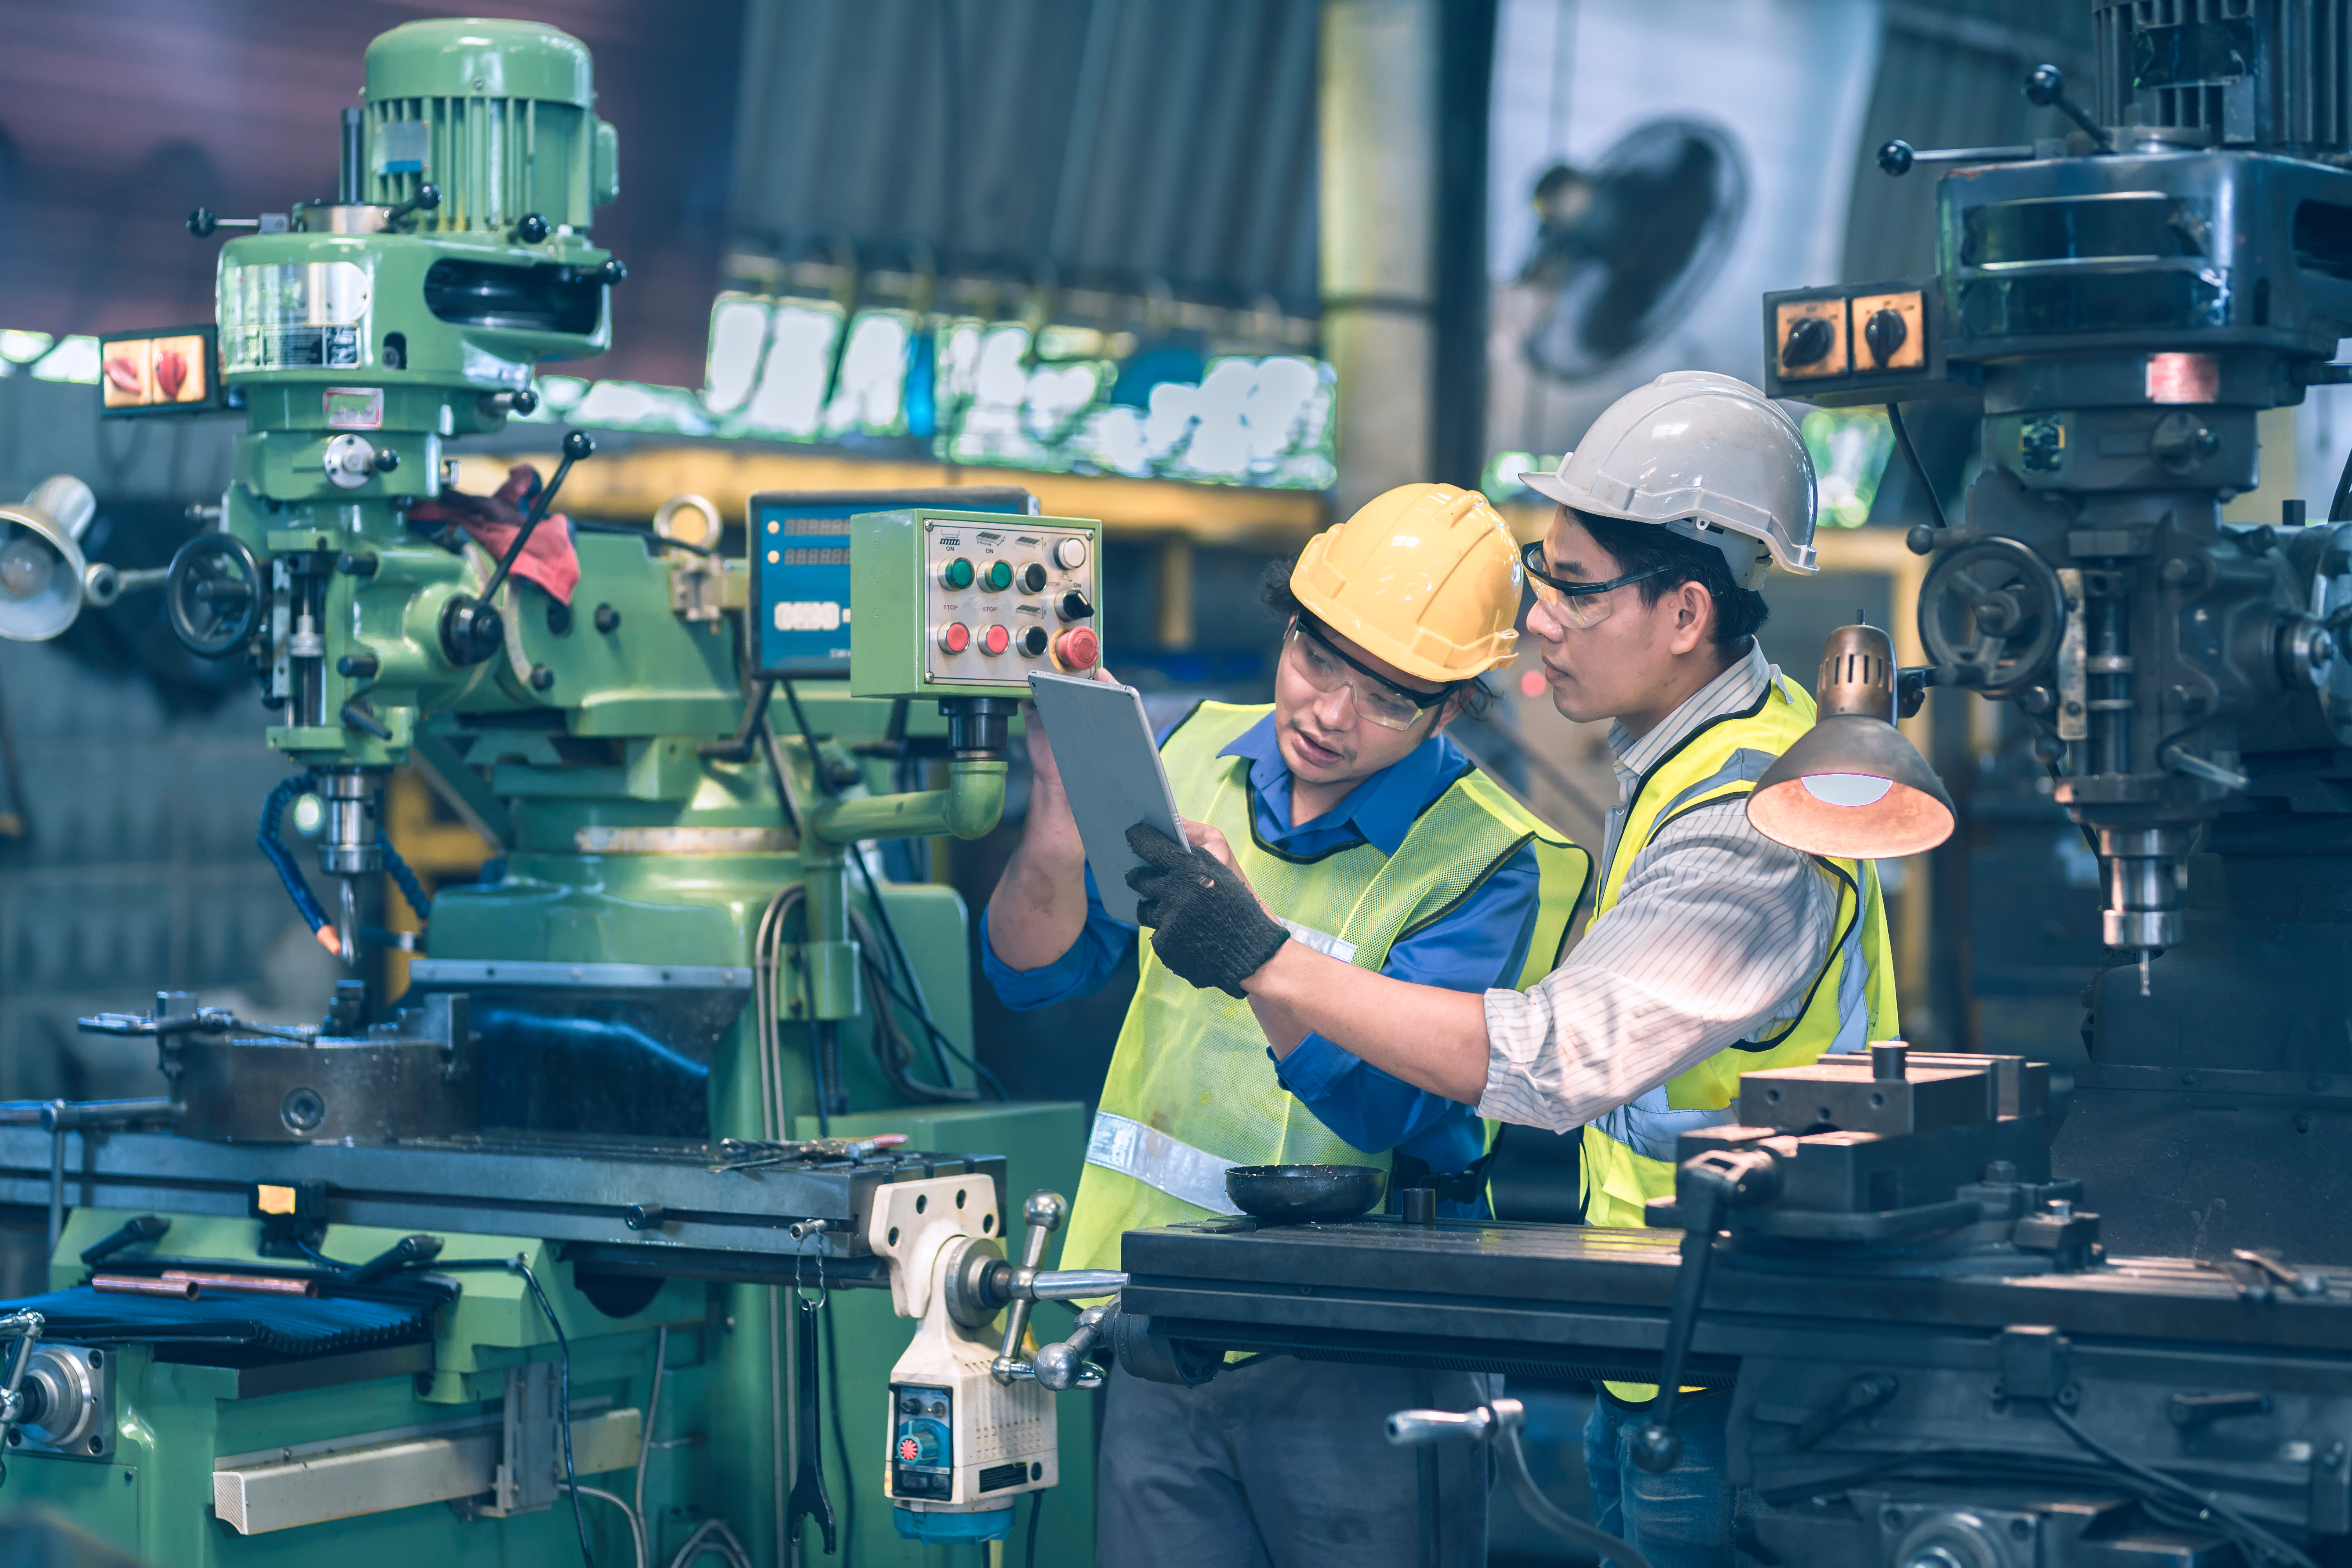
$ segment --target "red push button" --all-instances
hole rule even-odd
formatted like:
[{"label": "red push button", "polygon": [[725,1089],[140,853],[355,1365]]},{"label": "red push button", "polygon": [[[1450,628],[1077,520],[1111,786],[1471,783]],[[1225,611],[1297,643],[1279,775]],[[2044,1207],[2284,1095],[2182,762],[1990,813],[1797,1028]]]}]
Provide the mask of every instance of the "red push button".
[{"label": "red push button", "polygon": [[939,632],[938,642],[944,652],[960,655],[970,647],[971,641],[971,630],[963,623],[950,623]]},{"label": "red push button", "polygon": [[1090,627],[1079,627],[1063,633],[1053,645],[1055,662],[1066,669],[1083,670],[1094,667],[1099,659],[1100,645],[1097,634]]},{"label": "red push button", "polygon": [[1003,626],[989,626],[981,633],[980,645],[982,652],[989,655],[1000,655],[1006,652],[1011,643],[1011,635]]}]

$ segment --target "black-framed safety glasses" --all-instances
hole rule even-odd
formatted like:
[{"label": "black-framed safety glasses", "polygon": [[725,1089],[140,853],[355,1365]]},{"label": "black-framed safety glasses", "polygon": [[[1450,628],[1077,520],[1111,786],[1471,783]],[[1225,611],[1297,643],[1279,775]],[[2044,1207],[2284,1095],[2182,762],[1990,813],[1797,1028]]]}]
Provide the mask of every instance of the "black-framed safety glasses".
[{"label": "black-framed safety glasses", "polygon": [[[1393,683],[1334,646],[1309,617],[1294,616],[1285,640],[1300,646],[1300,672],[1316,689],[1328,692],[1344,684],[1350,689],[1352,701],[1362,717],[1387,729],[1407,730],[1425,711],[1439,705],[1454,692],[1452,685],[1431,693],[1418,692]],[[1350,678],[1342,668],[1361,679]]]},{"label": "black-framed safety glasses", "polygon": [[1655,577],[1675,569],[1669,563],[1598,582],[1579,582],[1563,579],[1550,574],[1544,542],[1539,539],[1523,547],[1522,563],[1537,598],[1563,623],[1577,629],[1586,629],[1608,618],[1614,603],[1606,597],[1612,590]]}]

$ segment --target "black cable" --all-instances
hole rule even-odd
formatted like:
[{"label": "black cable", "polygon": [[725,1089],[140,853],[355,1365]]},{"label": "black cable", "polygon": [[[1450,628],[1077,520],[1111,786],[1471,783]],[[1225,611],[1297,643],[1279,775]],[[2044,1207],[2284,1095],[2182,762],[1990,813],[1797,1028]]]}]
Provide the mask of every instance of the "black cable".
[{"label": "black cable", "polygon": [[547,1297],[523,1257],[520,1253],[507,1262],[507,1267],[522,1277],[556,1337],[559,1348],[558,1420],[561,1435],[565,1481],[574,1516],[583,1560],[587,1568],[594,1568],[576,1476],[569,1405],[570,1366],[568,1339]]},{"label": "black cable", "polygon": [[861,978],[875,1014],[871,1040],[878,1063],[891,1087],[910,1100],[920,1102],[968,1102],[979,1099],[977,1090],[955,1083],[934,1043],[933,1053],[941,1069],[942,1082],[925,1082],[913,1074],[913,1047],[900,1024],[887,987],[887,981],[870,926],[853,911],[852,930],[858,942]]},{"label": "black cable", "polygon": [[575,519],[569,520],[574,531],[606,534],[634,536],[659,547],[678,549],[707,557],[716,556],[719,552],[714,548],[661,536],[647,529],[625,524]]},{"label": "black cable", "polygon": [[2327,521],[2331,522],[2352,521],[2352,452],[2347,452],[2347,457],[2328,510]]},{"label": "black cable", "polygon": [[2101,1444],[2054,1405],[2044,1407],[2051,1419],[2076,1443],[2108,1464],[2158,1489],[2176,1495],[2201,1516],[2209,1514],[2258,1546],[2263,1556],[2301,1568],[2317,1568],[2312,1558],[2189,1484],[2142,1465]]},{"label": "black cable", "polygon": [[1942,531],[1949,526],[1939,496],[1929,479],[1906,425],[1898,404],[1890,400],[1885,406],[1894,433],[1914,477],[1921,488],[1936,528]]},{"label": "black cable", "polygon": [[797,840],[803,837],[801,825],[794,810],[772,724],[763,716],[759,728],[762,743],[773,775],[778,794],[779,807],[786,826]]},{"label": "black cable", "polygon": [[1032,1493],[1024,1555],[1026,1568],[1035,1568],[1039,1520],[1045,1491],[1040,1489]]},{"label": "black cable", "polygon": [[814,1097],[815,1114],[819,1138],[829,1138],[828,1084],[824,1068],[824,1051],[816,1033],[825,1026],[826,1021],[814,1020],[808,1025],[811,1032],[809,1055]]},{"label": "black cable", "polygon": [[357,1265],[343,1263],[327,1257],[304,1240],[295,1237],[292,1243],[300,1253],[316,1264],[339,1273],[347,1274],[355,1268]]},{"label": "black cable", "polygon": [[[925,1006],[897,988],[886,971],[884,978],[888,990],[919,1022],[932,1042],[973,1069],[976,1079],[985,1080],[1001,1102],[1011,1100],[1000,1079],[943,1035]],[[814,733],[791,679],[779,679],[800,735],[811,754],[813,773],[827,796],[835,794]],[[848,847],[848,858],[856,864],[870,902],[879,919],[894,954],[912,984],[912,971],[861,851],[854,845]]]},{"label": "black cable", "polygon": [[818,749],[818,739],[812,731],[792,679],[781,678],[780,681],[798,731],[810,752],[813,774],[822,793],[830,797],[837,794],[824,758]]},{"label": "black cable", "polygon": [[944,1035],[916,1001],[900,992],[886,973],[883,979],[889,994],[908,1010],[926,1029],[933,1042],[972,1070],[978,1079],[985,1081],[999,1100],[1009,1101],[1010,1097],[1001,1080],[992,1072]]},{"label": "black cable", "polygon": [[[1001,1080],[949,1040],[937,1026],[925,1005],[909,994],[917,988],[912,968],[864,855],[853,852],[852,857],[864,882],[869,902],[878,919],[890,953],[908,982],[908,993],[898,992],[887,966],[882,973],[887,987],[909,1007],[924,1028],[937,1058],[943,1049],[973,1069],[976,1079],[985,1078],[1000,1100],[1010,1100]],[[944,1059],[938,1061],[943,1077],[952,1078]]]},{"label": "black cable", "polygon": [[856,1508],[855,1468],[852,1463],[842,1419],[841,1384],[837,1366],[837,1339],[828,1295],[822,1310],[824,1349],[826,1363],[825,1377],[834,1395],[831,1405],[831,1423],[841,1469],[842,1516],[841,1531],[843,1568],[848,1568],[851,1545],[855,1541]]}]

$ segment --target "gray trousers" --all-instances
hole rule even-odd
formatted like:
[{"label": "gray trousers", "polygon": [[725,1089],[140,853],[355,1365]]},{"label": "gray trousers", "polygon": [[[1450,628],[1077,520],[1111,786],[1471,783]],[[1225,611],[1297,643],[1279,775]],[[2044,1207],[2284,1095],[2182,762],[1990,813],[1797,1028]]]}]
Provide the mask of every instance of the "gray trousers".
[{"label": "gray trousers", "polygon": [[[1097,1469],[1097,1568],[1416,1568],[1421,1560],[1417,1450],[1390,1446],[1382,1424],[1393,1410],[1423,1406],[1465,1410],[1486,1398],[1490,1380],[1483,1375],[1276,1358],[1226,1371],[1197,1389],[1141,1381],[1114,1367],[1108,1379]],[[1444,1568],[1483,1568],[1486,1552],[1487,1460],[1482,1446],[1463,1441],[1438,1448]]]}]

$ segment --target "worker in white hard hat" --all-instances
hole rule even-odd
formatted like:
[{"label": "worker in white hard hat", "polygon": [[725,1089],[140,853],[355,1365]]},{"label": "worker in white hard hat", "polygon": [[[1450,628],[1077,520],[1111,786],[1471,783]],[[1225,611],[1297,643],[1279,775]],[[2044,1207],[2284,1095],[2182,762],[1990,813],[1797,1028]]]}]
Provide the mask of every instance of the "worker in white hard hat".
[{"label": "worker in white hard hat", "polygon": [[[1758,777],[1814,721],[1813,700],[1765,659],[1756,643],[1769,571],[1813,572],[1814,474],[1795,423],[1752,387],[1727,375],[1668,374],[1612,405],[1555,472],[1524,481],[1559,504],[1546,534],[1524,554],[1536,601],[1527,616],[1556,708],[1580,722],[1607,719],[1621,795],[1608,820],[1595,911],[1586,935],[1557,971],[1526,991],[1496,986],[1480,996],[1407,984],[1340,963],[1279,934],[1230,868],[1253,872],[1207,825],[1189,824],[1191,863],[1132,874],[1161,961],[1198,984],[1235,988],[1261,1011],[1320,1034],[1387,1073],[1505,1121],[1581,1133],[1586,1223],[1639,1227],[1647,1200],[1673,1194],[1676,1134],[1731,1120],[1741,1072],[1811,1061],[1898,1032],[1881,887],[1871,862],[1810,857],[1762,837],[1742,807]],[[1664,1476],[1636,1468],[1630,1441],[1654,1388],[1608,1384],[1586,1434],[1599,1521],[1664,1568],[1731,1561],[1734,1502],[1722,1466],[1727,1394],[1698,1394],[1675,1412],[1680,1461]]]},{"label": "worker in white hard hat", "polygon": [[[1477,492],[1423,483],[1393,489],[1310,542],[1293,568],[1267,583],[1281,634],[1271,705],[1200,704],[1160,736],[1160,753],[1181,812],[1225,834],[1284,925],[1274,928],[1361,970],[1461,997],[1532,983],[1554,965],[1591,862],[1478,773],[1443,731],[1486,699],[1478,677],[1511,658],[1523,589],[1519,554],[1501,518]],[[1485,1127],[1463,1100],[1402,1082],[1258,1004],[1193,987],[1147,949],[1100,1102],[1061,1261],[1064,1268],[1117,1268],[1124,1231],[1236,1214],[1223,1178],[1236,1164],[1381,1164],[1398,1185],[1478,1186],[1447,1180],[1483,1158]],[[1383,1419],[1394,1409],[1478,1395],[1468,1374],[1275,1358],[1228,1368],[1198,1387],[1110,1373],[1098,1459],[1097,1562],[1109,1568],[1258,1563],[1277,1568],[1408,1567],[1419,1561],[1417,1461],[1384,1440]],[[1136,946],[1136,927],[1108,916],[1094,886],[1048,737],[1026,710],[1034,784],[1021,840],[982,916],[982,967],[1002,1000],[1018,1009],[1095,991]],[[1487,1479],[1484,1458],[1467,1447],[1444,1459],[1438,1488],[1450,1566],[1483,1565]]]}]

